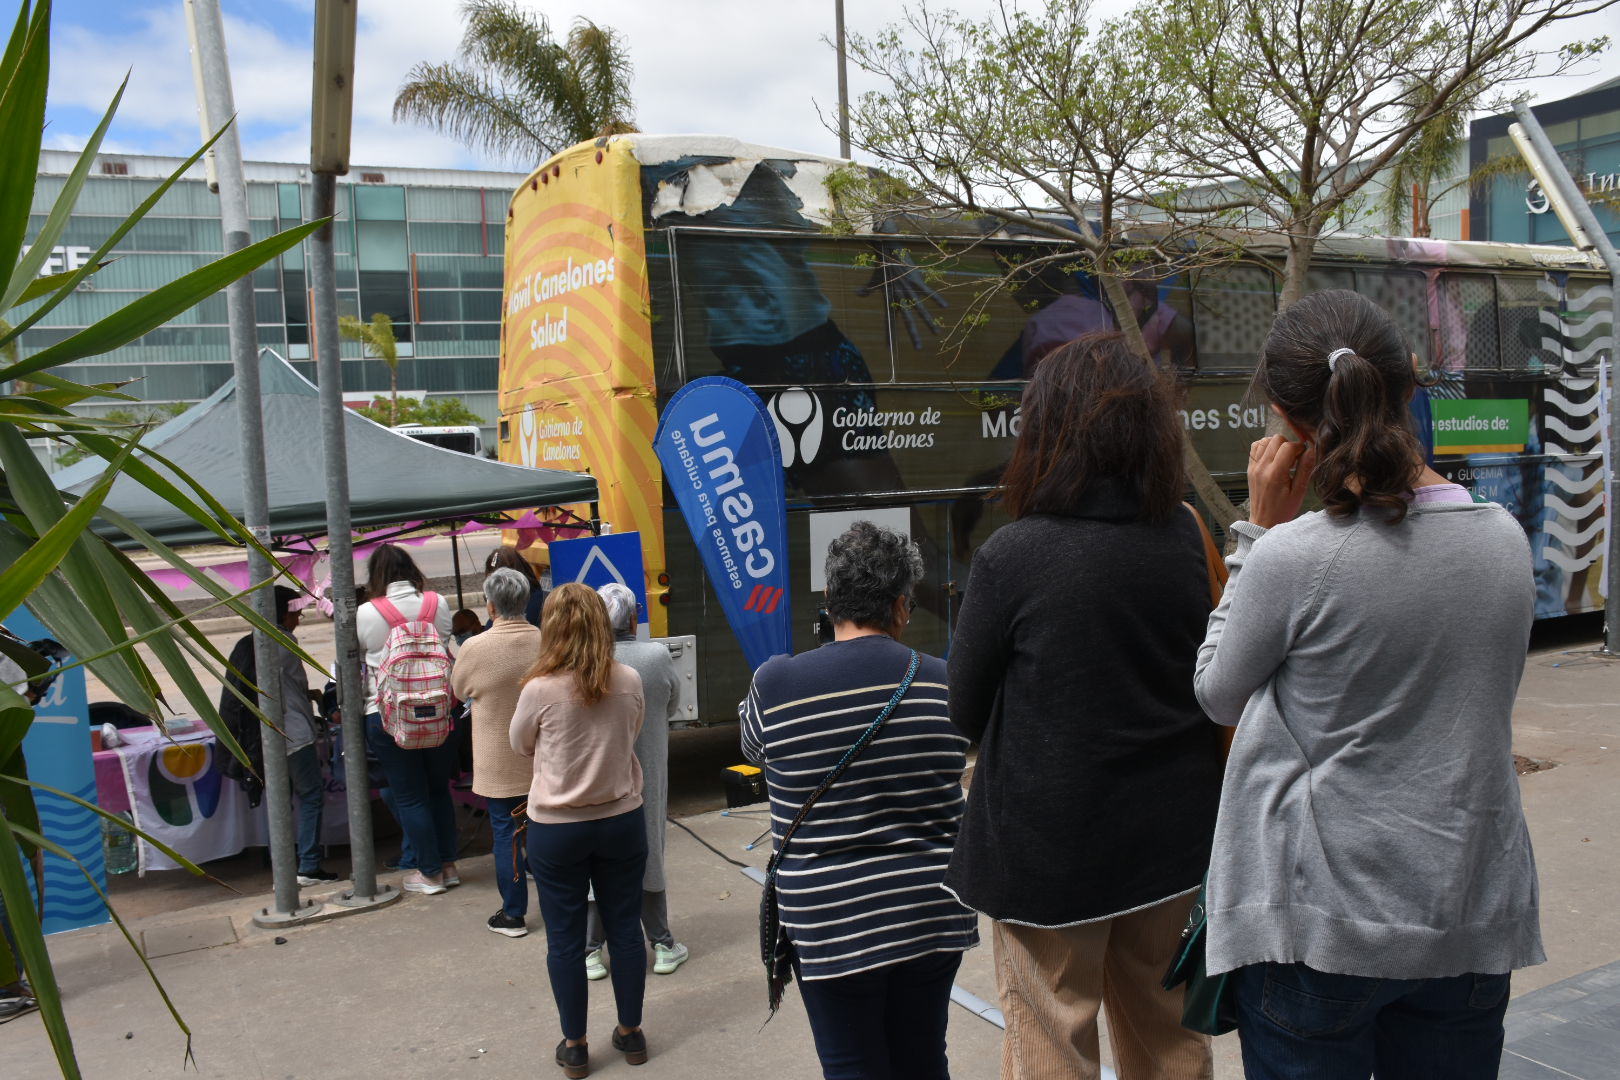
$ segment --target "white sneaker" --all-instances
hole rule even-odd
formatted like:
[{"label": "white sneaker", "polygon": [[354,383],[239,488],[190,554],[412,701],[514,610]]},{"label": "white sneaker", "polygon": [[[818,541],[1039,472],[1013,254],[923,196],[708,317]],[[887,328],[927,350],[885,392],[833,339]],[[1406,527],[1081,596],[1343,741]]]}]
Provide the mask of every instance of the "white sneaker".
[{"label": "white sneaker", "polygon": [[603,961],[602,949],[598,948],[588,952],[585,959],[585,968],[587,980],[597,981],[607,977],[608,971]]},{"label": "white sneaker", "polygon": [[448,888],[439,880],[425,876],[417,871],[412,871],[402,879],[402,887],[405,891],[419,893],[427,895],[438,895],[446,892]]},{"label": "white sneaker", "polygon": [[689,951],[687,947],[679,943],[669,946],[655,943],[653,973],[662,975],[674,973],[689,957]]}]

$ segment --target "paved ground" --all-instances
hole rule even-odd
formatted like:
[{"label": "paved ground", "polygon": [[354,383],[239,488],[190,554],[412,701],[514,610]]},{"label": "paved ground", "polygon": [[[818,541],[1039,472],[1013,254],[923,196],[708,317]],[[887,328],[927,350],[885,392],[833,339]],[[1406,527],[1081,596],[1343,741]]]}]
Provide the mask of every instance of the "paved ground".
[{"label": "paved ground", "polygon": [[1620,961],[1532,992],[1514,1001],[1508,1021],[1501,1080],[1607,1080],[1620,1071]]},{"label": "paved ground", "polygon": [[[250,924],[263,896],[198,903],[208,893],[170,893],[154,904],[144,881],[117,883],[126,908],[148,909],[132,924],[193,1033],[198,1076],[235,1078],[490,1077],[550,1076],[556,1021],[545,977],[543,934],[514,941],[488,934],[482,923],[497,904],[486,855],[463,862],[464,886],[441,897],[409,896],[392,908],[272,934]],[[1518,752],[1556,765],[1521,781],[1542,877],[1543,922],[1550,963],[1516,975],[1504,1077],[1615,1077],[1620,1051],[1620,850],[1620,666],[1587,656],[1596,624],[1586,621],[1539,634],[1516,716]],[[694,958],[674,976],[649,978],[646,1020],[653,1057],[644,1075],[811,1080],[820,1074],[796,993],[767,1027],[756,945],[757,888],[722,856],[758,865],[760,853],[742,849],[764,827],[760,817],[709,811],[681,819],[715,851],[671,825],[668,844],[673,924]],[[85,1077],[181,1076],[185,1042],[117,930],[105,927],[58,936],[52,942]],[[953,1008],[950,1039],[954,1075],[985,1078],[996,1076],[1000,1031],[964,1008]],[[54,1076],[47,1040],[36,1018],[0,1026],[0,1059],[6,1079]],[[608,984],[592,984],[593,1075],[629,1075],[605,1043],[612,1016]],[[995,1000],[988,947],[969,953],[959,983],[982,998]],[[1241,1078],[1234,1036],[1217,1041],[1218,1080]],[[725,755],[725,734],[699,733],[698,758]]]}]

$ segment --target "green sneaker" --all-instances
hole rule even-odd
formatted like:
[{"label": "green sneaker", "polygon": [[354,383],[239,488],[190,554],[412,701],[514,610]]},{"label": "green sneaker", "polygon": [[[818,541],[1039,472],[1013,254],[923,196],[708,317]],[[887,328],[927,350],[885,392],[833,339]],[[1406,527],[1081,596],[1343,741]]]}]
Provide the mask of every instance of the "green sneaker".
[{"label": "green sneaker", "polygon": [[585,968],[587,980],[597,981],[607,977],[608,971],[603,961],[602,949],[598,948],[588,952],[585,959]]},{"label": "green sneaker", "polygon": [[677,943],[671,946],[666,946],[659,944],[654,945],[654,959],[653,972],[662,975],[674,973],[689,957],[689,949],[682,944]]}]

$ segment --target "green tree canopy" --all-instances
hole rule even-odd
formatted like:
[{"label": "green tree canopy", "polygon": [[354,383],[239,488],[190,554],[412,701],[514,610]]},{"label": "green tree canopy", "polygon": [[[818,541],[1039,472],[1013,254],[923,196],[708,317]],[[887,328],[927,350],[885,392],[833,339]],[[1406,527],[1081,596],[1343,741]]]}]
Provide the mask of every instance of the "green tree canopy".
[{"label": "green tree canopy", "polygon": [[410,398],[392,400],[378,395],[370,404],[356,407],[355,411],[378,423],[388,426],[416,425],[429,426],[458,426],[481,425],[484,421],[460,400],[453,398],[441,398],[422,400]]},{"label": "green tree canopy", "polygon": [[632,132],[631,63],[621,34],[582,18],[575,21],[563,43],[553,40],[548,20],[510,0],[468,0],[463,6],[466,25],[456,61],[416,64],[394,99],[394,118],[423,124],[495,157],[529,166],[577,143],[608,134]]},{"label": "green tree canopy", "polygon": [[1184,122],[1173,128],[1170,152],[1176,179],[1220,191],[1225,207],[1251,210],[1248,223],[1279,233],[1288,245],[1278,304],[1285,308],[1301,296],[1317,239],[1368,193],[1367,185],[1397,161],[1418,162],[1446,143],[1446,132],[1470,106],[1499,107],[1532,75],[1564,71],[1608,47],[1607,38],[1549,45],[1560,23],[1611,7],[1614,0],[1153,0],[1130,15],[1141,50],[1157,59],[1164,81],[1185,94]]}]

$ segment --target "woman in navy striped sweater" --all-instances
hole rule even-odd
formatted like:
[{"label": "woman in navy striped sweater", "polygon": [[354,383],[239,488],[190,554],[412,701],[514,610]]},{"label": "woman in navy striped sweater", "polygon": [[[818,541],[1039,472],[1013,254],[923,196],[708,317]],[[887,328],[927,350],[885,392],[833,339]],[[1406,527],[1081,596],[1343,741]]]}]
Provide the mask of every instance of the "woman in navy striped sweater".
[{"label": "woman in navy striped sweater", "polygon": [[[795,969],[826,1079],[948,1078],[945,1039],[949,994],[963,951],[977,944],[977,917],[941,886],[962,815],[966,741],[949,723],[944,662],[924,655],[910,688],[871,742],[812,808],[791,841],[777,876],[781,918],[796,953]],[[914,606],[912,591],[923,572],[921,556],[908,537],[859,521],[828,548],[826,601],[836,640],[808,654],[774,658],[759,668],[740,711],[743,753],[765,769],[777,841],[819,783],[889,702],[908,670],[911,651],[900,642]]]}]

